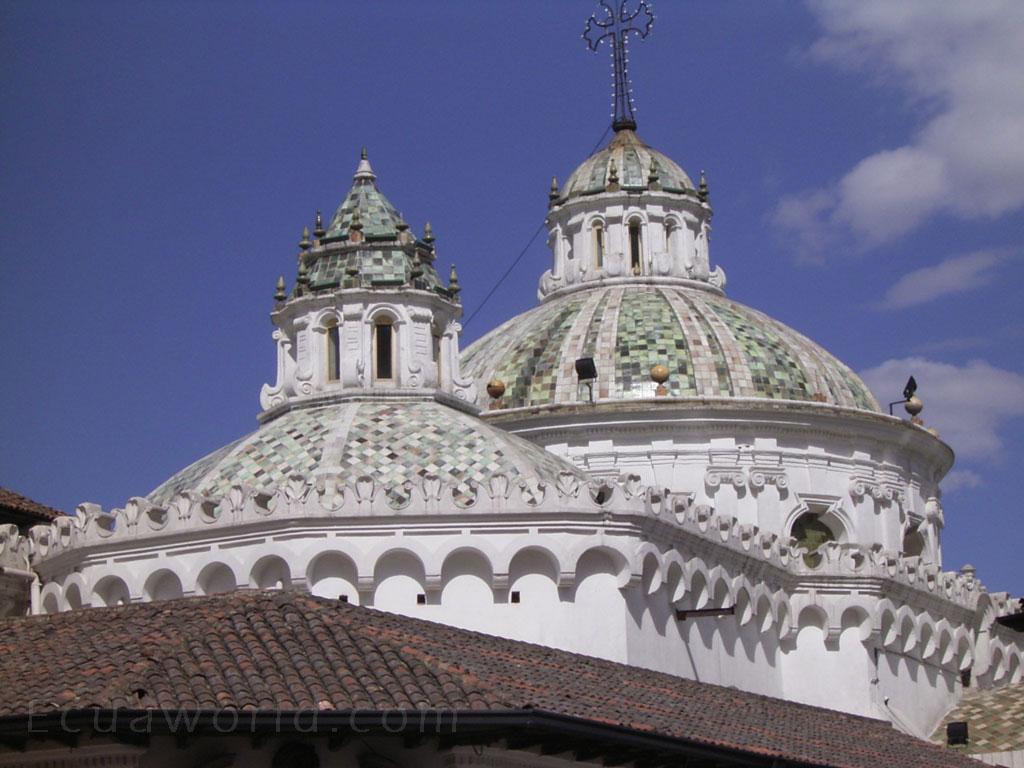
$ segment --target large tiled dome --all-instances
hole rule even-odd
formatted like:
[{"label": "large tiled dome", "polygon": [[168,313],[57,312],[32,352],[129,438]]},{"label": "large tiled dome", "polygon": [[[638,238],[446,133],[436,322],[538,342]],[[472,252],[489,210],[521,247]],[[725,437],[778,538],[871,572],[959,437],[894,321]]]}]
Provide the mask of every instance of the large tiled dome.
[{"label": "large tiled dome", "polygon": [[824,349],[792,329],[759,312],[710,291],[675,286],[623,285],[594,287],[559,296],[507,322],[470,346],[463,355],[463,371],[483,384],[494,377],[505,382],[504,407],[511,408],[580,402],[574,360],[593,356],[598,372],[594,395],[601,400],[632,400],[655,397],[656,384],[650,378],[651,367],[662,364],[670,371],[665,385],[671,397],[754,398],[819,402],[877,412],[880,407],[858,376]]},{"label": "large tiled dome", "polygon": [[481,422],[478,418],[431,400],[377,401],[346,402],[292,410],[270,421],[251,434],[212,453],[172,476],[148,495],[149,501],[163,506],[181,491],[195,491],[215,497],[224,496],[233,484],[243,483],[272,490],[295,474],[332,473],[346,483],[367,476],[401,497],[403,485],[432,475],[456,487],[456,494],[470,494],[473,486],[483,486],[495,475],[554,484],[563,471],[584,476],[569,464],[522,439]]}]

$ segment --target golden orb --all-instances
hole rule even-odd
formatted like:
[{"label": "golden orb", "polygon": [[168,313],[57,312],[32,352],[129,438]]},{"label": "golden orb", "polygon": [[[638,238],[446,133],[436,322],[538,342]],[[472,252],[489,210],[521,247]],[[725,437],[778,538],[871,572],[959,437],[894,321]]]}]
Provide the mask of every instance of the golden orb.
[{"label": "golden orb", "polygon": [[657,364],[650,369],[650,378],[658,384],[662,384],[669,379],[669,369],[664,364]]},{"label": "golden orb", "polygon": [[502,397],[506,390],[506,384],[501,380],[496,378],[489,381],[486,386],[487,392],[492,399],[497,399]]},{"label": "golden orb", "polygon": [[915,395],[913,395],[905,402],[904,407],[907,413],[912,416],[916,416],[922,412],[923,408],[923,401]]}]

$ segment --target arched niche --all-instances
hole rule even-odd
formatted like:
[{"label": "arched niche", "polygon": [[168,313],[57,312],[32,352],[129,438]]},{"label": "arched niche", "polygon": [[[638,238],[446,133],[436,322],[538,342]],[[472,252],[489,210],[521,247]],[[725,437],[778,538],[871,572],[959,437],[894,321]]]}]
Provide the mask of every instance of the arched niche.
[{"label": "arched niche", "polygon": [[448,555],[443,564],[441,574],[442,591],[440,600],[443,605],[462,608],[482,607],[494,603],[492,587],[493,573],[491,564],[483,554],[477,550],[465,548],[457,550]]},{"label": "arched niche", "polygon": [[520,602],[528,604],[556,604],[559,599],[557,586],[558,582],[559,568],[557,560],[551,552],[537,547],[528,547],[516,553],[509,564],[509,577],[510,595],[517,592]]},{"label": "arched niche", "polygon": [[41,602],[41,609],[44,614],[57,614],[60,610],[60,604],[59,599],[55,593],[51,592],[44,595]]},{"label": "arched niche", "polygon": [[93,590],[93,605],[111,607],[121,605],[127,605],[130,601],[129,589],[123,579],[115,576],[106,576],[99,580]]},{"label": "arched niche", "polygon": [[147,599],[153,601],[179,598],[183,596],[183,587],[180,579],[174,572],[164,569],[155,572],[148,577],[144,586],[144,592]]},{"label": "arched niche", "polygon": [[67,609],[72,610],[76,610],[82,608],[84,604],[81,589],[77,583],[70,583],[65,586],[64,592]]},{"label": "arched niche", "polygon": [[269,555],[260,559],[252,568],[249,581],[250,585],[259,589],[270,590],[279,590],[286,589],[291,583],[291,574],[290,567],[284,559],[275,555]]},{"label": "arched niche", "polygon": [[319,597],[342,600],[354,604],[359,604],[359,594],[357,588],[358,578],[356,565],[350,557],[338,551],[329,551],[321,554],[314,558],[307,571],[307,582],[312,594]]},{"label": "arched niche", "polygon": [[197,591],[204,595],[211,595],[231,592],[237,590],[237,581],[232,569],[223,563],[211,563],[202,569],[197,580]]},{"label": "arched niche", "polygon": [[398,613],[415,613],[417,606],[426,603],[425,571],[422,561],[414,554],[406,550],[393,550],[381,556],[376,563],[374,571],[374,607]]}]

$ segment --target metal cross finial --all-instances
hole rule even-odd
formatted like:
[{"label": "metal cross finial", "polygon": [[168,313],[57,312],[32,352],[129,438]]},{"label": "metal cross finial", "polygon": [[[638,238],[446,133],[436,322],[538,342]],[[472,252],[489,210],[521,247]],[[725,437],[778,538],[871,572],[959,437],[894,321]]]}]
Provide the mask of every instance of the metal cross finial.
[{"label": "metal cross finial", "polygon": [[632,0],[599,0],[604,13],[604,19],[598,19],[597,14],[591,15],[587,21],[583,36],[590,50],[596,52],[601,42],[608,40],[612,49],[613,67],[613,129],[617,131],[625,129],[635,130],[636,126],[631,86],[628,75],[628,37],[631,32],[642,39],[647,37],[653,25],[654,16],[648,0],[640,0],[632,12],[626,10]]}]

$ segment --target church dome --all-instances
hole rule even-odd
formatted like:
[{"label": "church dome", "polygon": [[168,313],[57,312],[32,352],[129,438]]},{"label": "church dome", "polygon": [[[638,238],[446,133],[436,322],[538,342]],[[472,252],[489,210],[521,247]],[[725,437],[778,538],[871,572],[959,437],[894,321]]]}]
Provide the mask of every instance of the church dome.
[{"label": "church dome", "polygon": [[648,189],[653,178],[663,191],[696,194],[696,189],[691,179],[675,161],[644,143],[633,130],[623,129],[617,131],[609,144],[584,160],[568,179],[562,188],[560,195],[561,199],[597,194],[606,191],[613,176],[617,176],[620,189],[642,191]]},{"label": "church dome", "polygon": [[233,484],[246,484],[271,491],[295,475],[310,476],[328,473],[343,483],[352,483],[367,475],[396,498],[404,497],[403,485],[431,476],[455,487],[457,495],[472,495],[472,486],[482,486],[498,473],[514,480],[556,483],[561,472],[584,476],[569,464],[525,440],[488,425],[472,415],[431,400],[376,400],[343,402],[319,407],[295,408],[267,422],[252,433],[209,454],[171,477],[148,495],[148,501],[164,507],[178,492],[195,491],[216,498],[226,495]]},{"label": "church dome", "polygon": [[668,285],[630,285],[597,286],[558,296],[507,322],[468,347],[462,358],[463,371],[481,383],[497,378],[505,382],[504,409],[575,403],[582,401],[573,361],[592,356],[598,371],[593,393],[597,401],[626,401],[656,397],[657,384],[651,379],[651,367],[665,365],[669,374],[664,384],[671,398],[753,398],[814,402],[878,412],[878,404],[858,375],[820,346],[780,322],[712,291]]}]

